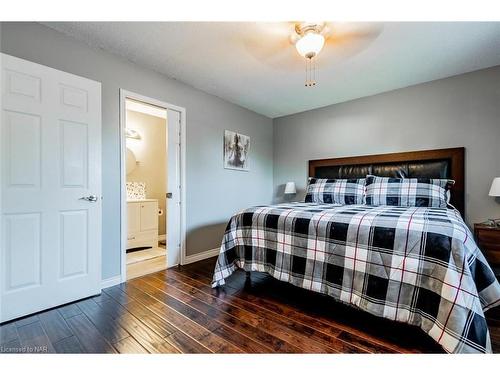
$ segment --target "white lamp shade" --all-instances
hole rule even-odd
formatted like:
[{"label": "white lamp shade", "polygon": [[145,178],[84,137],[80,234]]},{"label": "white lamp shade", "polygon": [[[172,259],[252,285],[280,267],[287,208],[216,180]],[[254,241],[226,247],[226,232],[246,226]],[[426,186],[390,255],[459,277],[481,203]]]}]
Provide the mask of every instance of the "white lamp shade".
[{"label": "white lamp shade", "polygon": [[489,196],[497,197],[500,196],[500,177],[496,177],[493,181],[489,192]]},{"label": "white lamp shade", "polygon": [[294,182],[287,182],[285,188],[284,194],[296,194],[296,187]]},{"label": "white lamp shade", "polygon": [[311,58],[315,56],[320,52],[323,47],[325,40],[323,36],[316,33],[310,32],[305,35],[300,39],[296,43],[296,48],[299,54],[304,57]]}]

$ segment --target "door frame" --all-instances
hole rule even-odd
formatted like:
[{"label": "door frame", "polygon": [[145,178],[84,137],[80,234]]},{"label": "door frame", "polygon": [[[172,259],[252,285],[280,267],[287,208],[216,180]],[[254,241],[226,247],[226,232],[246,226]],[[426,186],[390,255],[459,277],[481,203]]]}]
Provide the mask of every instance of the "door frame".
[{"label": "door frame", "polygon": [[[122,282],[126,281],[126,255],[127,233],[126,178],[126,138],[125,134],[126,122],[126,99],[130,99],[150,104],[169,110],[173,110],[180,113],[180,194],[180,265],[185,264],[186,226],[186,167],[186,145],[186,109],[181,107],[120,88],[119,94],[120,98],[120,233],[120,254],[121,270],[120,277]],[[167,128],[168,126],[168,117],[167,119]]]}]

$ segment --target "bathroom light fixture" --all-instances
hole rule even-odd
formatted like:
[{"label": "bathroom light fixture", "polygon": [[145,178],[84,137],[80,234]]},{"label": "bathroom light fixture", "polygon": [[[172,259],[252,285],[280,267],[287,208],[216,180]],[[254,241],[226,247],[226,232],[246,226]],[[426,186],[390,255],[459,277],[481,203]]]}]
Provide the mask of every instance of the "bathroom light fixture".
[{"label": "bathroom light fixture", "polygon": [[125,129],[125,134],[126,138],[128,138],[140,140],[141,138],[140,134],[135,130],[128,128]]},{"label": "bathroom light fixture", "polygon": [[308,23],[306,22],[295,25],[296,40],[295,45],[297,52],[302,56],[306,58],[306,74],[305,87],[311,87],[316,85],[316,68],[315,59],[324,46],[325,40],[324,36],[320,33],[324,30],[324,23]]}]

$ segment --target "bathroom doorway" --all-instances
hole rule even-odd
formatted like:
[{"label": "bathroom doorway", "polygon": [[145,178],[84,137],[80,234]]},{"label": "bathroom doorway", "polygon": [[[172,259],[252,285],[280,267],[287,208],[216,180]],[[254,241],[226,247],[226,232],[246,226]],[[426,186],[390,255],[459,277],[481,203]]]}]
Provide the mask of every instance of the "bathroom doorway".
[{"label": "bathroom doorway", "polygon": [[183,208],[183,175],[182,140],[185,111],[180,108],[146,97],[121,90],[122,171],[122,278],[122,282],[130,279],[159,271],[182,263],[183,253]]}]

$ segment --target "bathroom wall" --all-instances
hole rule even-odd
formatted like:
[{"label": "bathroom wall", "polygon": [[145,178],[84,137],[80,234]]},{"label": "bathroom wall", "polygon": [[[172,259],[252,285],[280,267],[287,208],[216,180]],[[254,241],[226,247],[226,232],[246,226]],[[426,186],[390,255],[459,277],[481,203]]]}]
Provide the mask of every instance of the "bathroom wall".
[{"label": "bathroom wall", "polygon": [[135,155],[137,161],[136,166],[127,177],[127,182],[146,182],[146,199],[158,199],[159,207],[165,213],[159,219],[159,235],[166,234],[165,225],[167,175],[166,171],[167,165],[166,157],[167,153],[166,130],[166,120],[161,118],[138,112],[128,110],[126,113],[126,127],[137,131],[140,135],[142,139],[137,139],[127,138],[127,146]]}]

